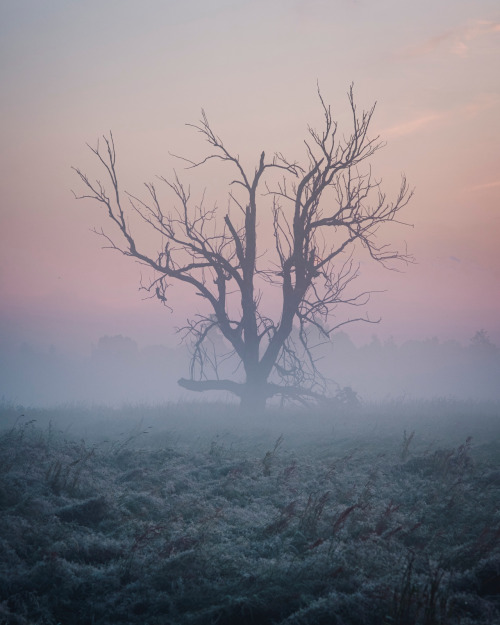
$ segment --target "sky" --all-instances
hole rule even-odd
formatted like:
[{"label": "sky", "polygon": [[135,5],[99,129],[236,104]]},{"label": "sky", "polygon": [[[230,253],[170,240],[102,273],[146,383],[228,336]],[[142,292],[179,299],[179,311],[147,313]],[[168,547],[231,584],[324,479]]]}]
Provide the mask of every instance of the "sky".
[{"label": "sky", "polygon": [[378,102],[371,130],[388,143],[372,162],[375,174],[382,178],[389,194],[396,192],[402,171],[416,192],[403,217],[412,227],[393,227],[384,234],[387,240],[406,244],[417,261],[400,272],[386,272],[362,262],[360,287],[378,290],[366,309],[371,318],[382,318],[378,326],[359,324],[348,329],[355,343],[366,341],[372,334],[401,341],[434,337],[468,342],[478,329],[485,329],[494,342],[500,343],[500,18],[498,0],[448,0],[412,2],[404,0],[99,0],[73,1],[1,0],[0,5],[1,158],[0,169],[0,342],[30,342],[66,350],[86,350],[103,335],[124,334],[143,344],[177,345],[176,327],[198,310],[199,300],[184,290],[172,291],[173,314],[139,290],[140,266],[109,250],[102,250],[102,241],[90,230],[106,225],[106,217],[97,204],[73,199],[82,189],[72,165],[99,177],[99,172],[86,143],[94,145],[99,136],[112,130],[116,143],[119,175],[123,186],[134,195],[158,175],[171,176],[175,166],[198,194],[205,188],[224,205],[227,191],[217,170],[185,172],[171,153],[197,158],[207,154],[200,136],[185,124],[196,122],[203,107],[217,133],[252,169],[263,149],[305,162],[304,143],[308,125],[320,126],[322,115],[316,92],[317,83],[344,131],[349,132],[347,90],[353,82],[359,109]]}]

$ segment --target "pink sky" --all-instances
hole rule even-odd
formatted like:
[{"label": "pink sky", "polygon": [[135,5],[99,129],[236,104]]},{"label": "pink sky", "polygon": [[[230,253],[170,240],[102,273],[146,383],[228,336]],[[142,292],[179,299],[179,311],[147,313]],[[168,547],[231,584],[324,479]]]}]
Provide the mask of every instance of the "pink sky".
[{"label": "pink sky", "polygon": [[[169,176],[177,164],[168,151],[195,157],[206,153],[198,135],[183,124],[196,121],[203,106],[217,132],[251,168],[262,150],[283,152],[291,159],[303,160],[307,124],[319,125],[322,119],[315,92],[317,79],[338,120],[348,132],[347,88],[354,81],[359,108],[378,102],[372,134],[380,133],[388,145],[374,160],[375,173],[383,177],[388,190],[395,190],[402,170],[417,191],[404,217],[414,228],[394,228],[386,235],[395,241],[405,241],[418,262],[401,273],[382,272],[363,264],[362,285],[387,292],[374,296],[366,311],[374,318],[383,317],[379,326],[352,326],[349,333],[359,342],[375,334],[400,340],[435,336],[468,341],[478,329],[485,328],[496,343],[500,343],[500,30],[500,9],[496,0],[430,2],[298,0],[136,1],[41,2],[10,0],[0,6],[1,65],[0,300],[1,337],[82,349],[105,334],[125,334],[142,343],[176,344],[174,329],[199,303],[185,294],[171,294],[177,310],[172,315],[155,302],[143,302],[138,289],[139,269],[130,260],[100,249],[101,242],[89,229],[105,224],[104,215],[91,203],[75,202],[70,189],[81,190],[70,165],[97,172],[85,144],[112,128],[117,146],[122,185],[134,194],[157,174]],[[189,178],[194,190],[211,183],[210,193],[224,205],[226,190],[219,179],[201,173]]]}]

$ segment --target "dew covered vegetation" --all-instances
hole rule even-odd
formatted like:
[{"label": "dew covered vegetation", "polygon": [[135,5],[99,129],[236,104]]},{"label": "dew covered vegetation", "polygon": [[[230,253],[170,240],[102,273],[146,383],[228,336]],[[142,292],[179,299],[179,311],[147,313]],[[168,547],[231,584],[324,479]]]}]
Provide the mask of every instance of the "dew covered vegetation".
[{"label": "dew covered vegetation", "polygon": [[324,410],[269,410],[266,414],[244,419],[234,407],[221,404],[182,404],[159,407],[90,408],[70,406],[46,411],[3,405],[0,416],[0,623],[21,624],[247,624],[314,625],[331,624],[488,624],[500,622],[500,413],[499,405],[444,401],[332,407]]}]

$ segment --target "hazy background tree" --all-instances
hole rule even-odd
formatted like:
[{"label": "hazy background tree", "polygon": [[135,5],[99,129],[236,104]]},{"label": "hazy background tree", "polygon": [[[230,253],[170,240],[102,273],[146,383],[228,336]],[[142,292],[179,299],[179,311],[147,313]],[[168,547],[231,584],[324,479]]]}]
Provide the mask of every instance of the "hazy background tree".
[{"label": "hazy background tree", "polygon": [[[168,306],[167,289],[174,281],[190,285],[207,304],[208,312],[189,319],[182,333],[192,340],[190,378],[180,378],[179,385],[194,391],[217,390],[235,393],[246,410],[261,409],[272,395],[298,399],[323,397],[328,384],[317,367],[313,343],[326,338],[341,326],[358,320],[371,321],[367,316],[336,317],[339,305],[357,307],[366,305],[371,291],[352,291],[352,284],[360,272],[353,255],[363,252],[370,259],[387,267],[393,261],[409,261],[407,252],[377,240],[381,225],[399,223],[399,213],[413,195],[403,175],[396,198],[389,200],[371,171],[369,159],[384,146],[378,137],[370,138],[368,133],[375,106],[358,113],[351,86],[348,95],[352,124],[349,134],[339,131],[330,109],[317,90],[324,118],[320,131],[310,127],[305,142],[306,162],[302,165],[277,152],[269,160],[263,151],[253,171],[249,171],[213,130],[203,110],[200,122],[193,126],[211,147],[208,155],[198,161],[180,157],[188,169],[198,168],[215,159],[232,170],[227,209],[206,205],[203,193],[197,202],[175,172],[172,179],[159,178],[173,194],[175,201],[166,210],[154,183],[146,183],[147,195],[142,198],[123,191],[118,179],[115,144],[111,134],[91,149],[104,169],[110,188],[76,169],[86,191],[78,198],[89,198],[102,203],[119,236],[99,230],[109,246],[153,269],[154,275],[144,288]],[[158,237],[158,252],[151,254],[131,225],[129,213],[136,214]],[[267,249],[261,219],[267,210],[273,223],[274,251]],[[243,379],[220,376],[224,363],[236,357]]]}]

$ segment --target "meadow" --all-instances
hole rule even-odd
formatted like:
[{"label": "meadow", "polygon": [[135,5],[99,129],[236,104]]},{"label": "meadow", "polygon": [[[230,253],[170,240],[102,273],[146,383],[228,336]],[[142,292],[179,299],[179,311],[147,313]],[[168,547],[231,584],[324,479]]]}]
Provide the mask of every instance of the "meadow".
[{"label": "meadow", "polygon": [[70,405],[47,410],[3,404],[0,411],[0,624],[144,624],[383,625],[489,624],[500,622],[500,406],[495,403],[436,401],[397,401],[357,406],[332,405],[327,409],[270,409],[267,413],[244,418],[234,407],[223,404],[181,404],[113,408]]}]

